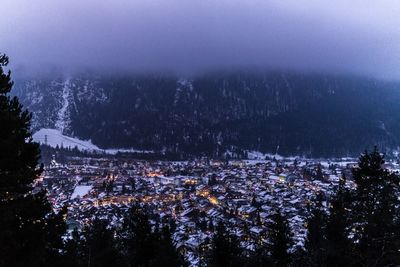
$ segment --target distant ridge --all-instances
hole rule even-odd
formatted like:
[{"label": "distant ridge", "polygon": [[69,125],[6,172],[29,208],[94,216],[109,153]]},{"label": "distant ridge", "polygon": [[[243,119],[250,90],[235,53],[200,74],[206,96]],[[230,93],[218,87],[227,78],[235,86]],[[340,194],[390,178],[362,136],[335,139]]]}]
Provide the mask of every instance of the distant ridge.
[{"label": "distant ridge", "polygon": [[89,140],[100,149],[118,147],[192,155],[220,157],[245,157],[248,151],[259,151],[263,153],[320,157],[341,156],[356,156],[365,149],[376,145],[387,154],[397,151],[400,144],[400,83],[380,81],[361,77],[275,73],[238,73],[207,75],[189,78],[181,78],[163,75],[122,76],[78,75],[66,79],[54,77],[16,81],[15,91],[25,106],[34,113],[32,128],[34,132],[43,129],[59,129],[64,135],[76,137],[81,140]]}]

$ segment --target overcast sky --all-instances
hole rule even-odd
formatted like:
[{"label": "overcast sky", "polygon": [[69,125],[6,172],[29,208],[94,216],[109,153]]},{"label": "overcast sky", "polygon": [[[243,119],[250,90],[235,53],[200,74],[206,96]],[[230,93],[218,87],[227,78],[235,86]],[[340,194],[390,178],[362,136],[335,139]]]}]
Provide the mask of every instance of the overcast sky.
[{"label": "overcast sky", "polygon": [[0,19],[0,52],[5,52],[10,56],[13,68],[35,71],[58,67],[71,70],[86,68],[105,70],[194,72],[208,70],[239,68],[259,68],[286,69],[300,71],[311,71],[353,73],[400,80],[400,1],[396,0],[259,0],[87,0],[0,0],[2,12]]}]

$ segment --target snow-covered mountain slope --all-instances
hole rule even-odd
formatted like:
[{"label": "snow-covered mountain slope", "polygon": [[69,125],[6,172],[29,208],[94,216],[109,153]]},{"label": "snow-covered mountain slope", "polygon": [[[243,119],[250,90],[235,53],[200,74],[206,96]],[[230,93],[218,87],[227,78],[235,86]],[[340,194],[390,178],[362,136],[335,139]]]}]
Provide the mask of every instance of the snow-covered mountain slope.
[{"label": "snow-covered mountain slope", "polygon": [[71,83],[70,79],[66,79],[63,86],[62,93],[62,104],[57,114],[57,119],[55,123],[55,127],[62,133],[69,126],[70,122],[70,114],[69,107],[71,92]]},{"label": "snow-covered mountain slope", "polygon": [[84,105],[92,103],[105,103],[107,98],[102,87],[98,85],[97,77],[91,76],[90,78],[74,77],[69,77],[30,79],[20,79],[16,81],[14,88],[14,93],[18,96],[25,107],[31,111],[33,115],[31,127],[33,131],[37,131],[43,128],[56,129],[60,130],[63,134],[74,135],[74,130],[71,124],[73,120],[72,116],[78,115],[79,111],[78,104]]},{"label": "snow-covered mountain slope", "polygon": [[41,144],[45,144],[55,148],[55,147],[59,147],[68,148],[72,149],[76,147],[80,150],[95,151],[100,151],[100,149],[89,140],[85,141],[63,135],[59,129],[41,129],[33,134],[33,140]]},{"label": "snow-covered mountain slope", "polygon": [[356,156],[366,148],[377,145],[384,151],[391,151],[400,147],[400,84],[355,77],[345,77],[321,75],[308,75],[277,73],[230,73],[199,76],[188,79],[158,75],[128,76],[115,76],[86,75],[57,78],[17,80],[14,88],[21,101],[33,114],[32,131],[43,129],[57,129],[65,136],[75,137],[80,140],[89,140],[99,148],[121,147],[177,153],[218,156],[229,155],[233,157],[245,155],[249,151],[286,155],[333,156]]},{"label": "snow-covered mountain slope", "polygon": [[119,148],[111,149],[102,149],[95,145],[89,140],[80,140],[80,139],[67,136],[61,133],[61,131],[57,129],[41,129],[32,135],[34,141],[40,144],[44,144],[54,148],[58,147],[63,148],[67,148],[72,149],[76,148],[81,151],[96,152],[98,153],[115,154],[119,152],[128,152],[133,153],[137,152],[144,153],[152,153],[153,151],[146,150],[126,149],[117,149]]}]

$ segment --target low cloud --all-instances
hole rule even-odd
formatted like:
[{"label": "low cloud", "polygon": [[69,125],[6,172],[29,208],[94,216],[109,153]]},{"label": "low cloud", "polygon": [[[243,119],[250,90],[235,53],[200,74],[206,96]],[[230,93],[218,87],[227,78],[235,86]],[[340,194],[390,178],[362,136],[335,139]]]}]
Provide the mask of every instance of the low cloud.
[{"label": "low cloud", "polygon": [[335,1],[291,0],[256,0],[252,1],[224,0],[215,1],[207,0],[180,1],[176,0],[129,0],[71,0],[67,1],[41,0],[33,1],[13,0],[1,4],[5,13],[0,18],[0,51],[5,52],[10,56],[13,68],[31,71],[46,71],[55,68],[72,71],[86,68],[104,71],[167,71],[187,73],[211,70],[251,68],[286,69],[300,71],[312,71],[350,73],[393,79],[400,79],[400,32],[397,28],[400,24],[400,2],[385,0],[380,1],[342,0]]}]

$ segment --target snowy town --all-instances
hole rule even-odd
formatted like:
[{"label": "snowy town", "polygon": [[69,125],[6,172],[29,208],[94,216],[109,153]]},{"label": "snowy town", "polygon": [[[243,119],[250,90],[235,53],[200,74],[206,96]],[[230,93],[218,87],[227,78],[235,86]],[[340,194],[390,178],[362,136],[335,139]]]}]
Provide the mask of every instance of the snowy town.
[{"label": "snowy town", "polygon": [[[53,159],[36,184],[37,191],[44,188],[48,191],[48,198],[54,209],[59,210],[65,206],[68,210],[66,221],[69,230],[80,229],[94,218],[108,219],[116,228],[120,225],[124,215],[132,202],[139,202],[150,207],[155,215],[151,222],[155,224],[173,221],[173,238],[178,249],[193,266],[198,266],[202,259],[203,252],[209,248],[214,226],[222,219],[239,239],[242,247],[251,251],[257,243],[264,242],[267,238],[267,221],[272,210],[279,209],[288,219],[295,238],[293,249],[303,245],[306,234],[306,219],[317,196],[323,196],[325,206],[342,176],[346,178],[346,186],[353,187],[351,170],[357,163],[356,159],[320,160],[293,158],[272,157],[262,160],[248,160],[228,161],[203,159],[199,160],[174,162],[168,161],[146,161],[133,159],[107,158],[87,158],[75,157],[62,164]],[[395,160],[386,162],[386,167],[395,171],[400,168]]]}]

